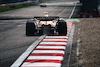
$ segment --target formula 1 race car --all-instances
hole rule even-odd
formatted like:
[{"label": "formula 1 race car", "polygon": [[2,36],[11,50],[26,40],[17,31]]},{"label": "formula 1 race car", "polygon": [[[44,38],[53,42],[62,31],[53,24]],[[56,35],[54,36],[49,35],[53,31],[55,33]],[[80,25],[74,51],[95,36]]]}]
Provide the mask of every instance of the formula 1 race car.
[{"label": "formula 1 race car", "polygon": [[66,24],[65,20],[59,20],[61,19],[57,16],[50,16],[46,15],[44,16],[39,17],[41,16],[38,17],[34,17],[34,19],[32,20],[27,21],[26,24],[26,36],[27,36],[38,35],[36,34],[41,35],[67,35],[67,22]]},{"label": "formula 1 race car", "polygon": [[40,7],[47,7],[46,4],[42,3],[44,4],[40,4]]}]

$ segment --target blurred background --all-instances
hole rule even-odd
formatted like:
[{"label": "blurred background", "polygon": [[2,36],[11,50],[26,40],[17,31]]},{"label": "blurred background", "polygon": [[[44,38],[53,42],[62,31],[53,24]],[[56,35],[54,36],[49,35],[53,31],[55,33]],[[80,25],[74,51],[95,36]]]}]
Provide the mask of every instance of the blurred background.
[{"label": "blurred background", "polygon": [[[79,4],[81,4],[80,13],[85,14],[86,14],[86,13],[95,15],[99,14],[99,13],[98,9],[100,4],[100,0],[79,0]],[[61,2],[66,1],[64,0],[0,0],[0,4],[5,4],[14,3],[21,2],[25,3],[34,2],[55,2],[53,1],[59,2],[60,1]],[[69,0],[66,0],[67,1]],[[70,0],[70,1],[71,1],[72,0]],[[74,1],[75,1],[76,0],[74,0]]]}]

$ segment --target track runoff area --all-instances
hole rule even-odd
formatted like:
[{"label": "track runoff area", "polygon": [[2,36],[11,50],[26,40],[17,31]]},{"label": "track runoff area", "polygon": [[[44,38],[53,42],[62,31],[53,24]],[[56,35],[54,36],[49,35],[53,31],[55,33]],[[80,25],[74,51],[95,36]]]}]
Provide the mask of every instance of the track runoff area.
[{"label": "track runoff area", "polygon": [[[65,36],[46,36],[44,35],[42,36],[38,39],[24,52],[11,66],[12,67],[60,67],[62,66],[62,62],[64,59],[65,50],[67,49],[66,47],[70,45],[70,46],[73,44],[71,43],[68,44],[68,41],[73,41],[69,39],[72,39],[73,37],[71,32],[73,32],[72,29],[74,25],[73,26],[73,22],[66,22],[67,26],[67,35]],[[69,18],[71,18],[71,17],[74,12],[76,5],[73,9],[71,14]],[[68,49],[71,48],[71,47],[68,47]],[[71,37],[68,36],[72,35],[71,36]],[[69,61],[69,59],[66,60]],[[66,64],[68,64],[67,62]]]}]

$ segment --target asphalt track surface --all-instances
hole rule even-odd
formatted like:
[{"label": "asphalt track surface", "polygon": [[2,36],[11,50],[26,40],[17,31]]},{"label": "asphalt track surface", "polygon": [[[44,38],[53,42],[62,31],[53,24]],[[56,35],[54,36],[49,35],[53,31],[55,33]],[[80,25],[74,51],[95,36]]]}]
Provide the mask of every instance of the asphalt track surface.
[{"label": "asphalt track surface", "polygon": [[[10,67],[17,58],[29,47],[36,39],[40,37],[41,36],[26,36],[25,33],[25,24],[27,20],[28,19],[23,19],[25,20],[0,20],[0,67]],[[44,12],[48,12],[50,16],[57,16],[64,17],[68,18],[69,17],[74,6],[73,4],[73,6],[67,5],[60,6],[60,3],[57,7],[57,5],[55,6],[41,7],[37,6],[33,6],[25,8],[14,10],[1,13],[0,12],[0,16],[25,16],[27,17],[40,16],[44,14]],[[52,3],[51,4],[52,6]]]}]

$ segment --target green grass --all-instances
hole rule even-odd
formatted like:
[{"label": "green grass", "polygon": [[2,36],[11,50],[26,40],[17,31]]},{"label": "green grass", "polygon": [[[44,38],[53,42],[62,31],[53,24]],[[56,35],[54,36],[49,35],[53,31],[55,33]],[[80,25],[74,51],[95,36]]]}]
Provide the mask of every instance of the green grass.
[{"label": "green grass", "polygon": [[11,8],[10,6],[6,7],[0,8],[0,12],[5,12],[6,11],[18,9],[26,7],[32,6],[40,4],[41,3],[31,3],[33,4],[28,4],[20,5],[16,5],[15,8]]},{"label": "green grass", "polygon": [[75,4],[80,4],[80,2],[79,2]]}]

